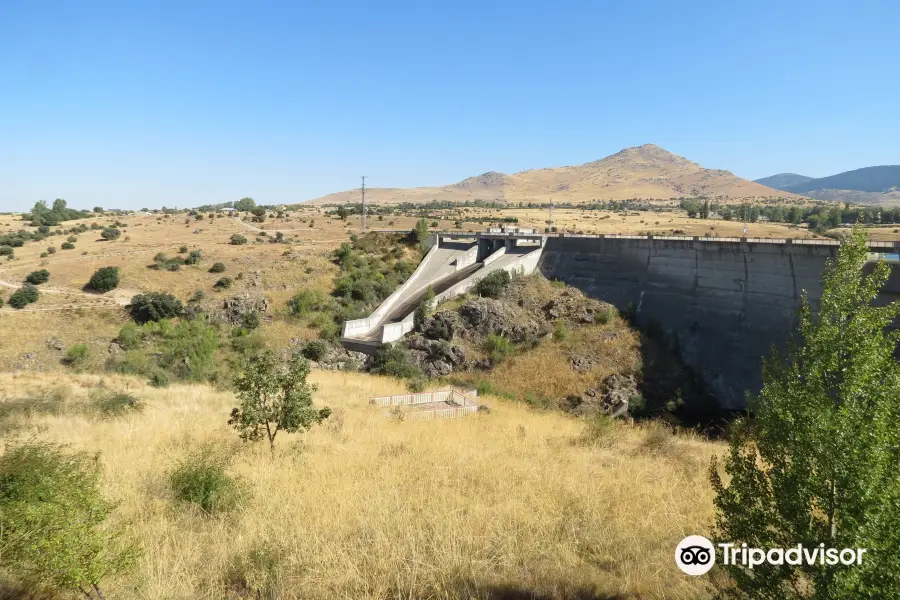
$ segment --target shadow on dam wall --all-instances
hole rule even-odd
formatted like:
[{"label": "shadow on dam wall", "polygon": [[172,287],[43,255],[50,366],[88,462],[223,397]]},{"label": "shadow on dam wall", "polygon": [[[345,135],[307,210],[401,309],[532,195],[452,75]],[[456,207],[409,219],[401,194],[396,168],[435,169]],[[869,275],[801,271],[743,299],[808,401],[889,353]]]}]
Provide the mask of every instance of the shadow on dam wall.
[{"label": "shadow on dam wall", "polygon": [[[758,392],[761,387],[761,360],[774,345],[781,347],[797,326],[801,294],[805,290],[815,311],[822,292],[821,279],[826,260],[837,255],[837,246],[716,241],[602,238],[549,238],[538,268],[545,277],[559,279],[583,291],[586,295],[611,303],[620,310],[633,309],[638,327],[657,322],[676,345],[683,361],[697,372],[707,389],[716,396],[722,409],[737,410],[746,407],[746,391]],[[884,295],[883,299],[895,299],[900,286],[900,268],[895,267],[886,289],[895,291]]]}]

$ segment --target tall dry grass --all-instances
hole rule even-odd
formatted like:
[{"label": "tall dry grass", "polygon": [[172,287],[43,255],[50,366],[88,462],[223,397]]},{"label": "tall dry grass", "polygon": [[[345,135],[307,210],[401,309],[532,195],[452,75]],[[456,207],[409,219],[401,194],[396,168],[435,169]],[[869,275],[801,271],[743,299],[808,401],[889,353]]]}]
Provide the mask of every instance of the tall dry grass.
[{"label": "tall dry grass", "polygon": [[[0,374],[0,394],[9,402],[60,385],[67,409],[16,416],[17,435],[35,435],[101,453],[107,493],[119,503],[116,516],[140,542],[143,554],[134,571],[109,583],[107,598],[187,600],[237,598],[240,575],[261,556],[278,567],[279,578],[269,598],[704,598],[709,594],[703,579],[684,576],[673,563],[674,546],[686,535],[708,531],[712,523],[712,493],[707,482],[707,464],[717,445],[689,436],[673,437],[661,429],[619,426],[586,440],[584,422],[495,399],[482,399],[492,410],[463,419],[437,422],[396,421],[366,403],[369,396],[405,391],[396,381],[364,375],[320,372],[311,376],[320,386],[315,402],[335,410],[328,422],[303,435],[279,435],[275,457],[264,444],[242,445],[225,423],[234,396],[199,385],[154,389],[130,379],[82,375],[47,381],[33,374]],[[210,441],[235,453],[232,472],[245,480],[253,494],[241,511],[212,518],[175,503],[165,481],[169,468],[190,450]],[[108,387],[130,390],[147,404],[142,413],[102,421],[77,408],[101,381]]]}]

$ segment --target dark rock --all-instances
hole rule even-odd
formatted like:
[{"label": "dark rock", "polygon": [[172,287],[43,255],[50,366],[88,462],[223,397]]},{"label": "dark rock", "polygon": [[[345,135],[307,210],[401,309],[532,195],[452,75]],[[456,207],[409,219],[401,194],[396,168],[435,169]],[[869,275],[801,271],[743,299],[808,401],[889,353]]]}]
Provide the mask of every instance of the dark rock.
[{"label": "dark rock", "polygon": [[481,338],[490,334],[503,335],[515,343],[519,343],[535,337],[543,333],[542,326],[533,319],[528,313],[517,306],[488,298],[478,298],[467,302],[458,309],[459,314],[466,327],[464,332],[460,332],[461,336],[471,338]]},{"label": "dark rock", "polygon": [[227,323],[233,325],[241,325],[244,321],[245,315],[253,312],[257,312],[263,315],[268,309],[268,300],[263,296],[259,294],[245,293],[224,299],[220,310],[211,315],[212,320]]},{"label": "dark rock", "polygon": [[464,326],[459,315],[455,312],[451,311],[442,311],[426,319],[422,327],[423,334],[428,338],[438,340],[452,340]]},{"label": "dark rock", "polygon": [[585,392],[585,393],[588,397],[592,398],[596,397],[597,393],[595,389],[591,388],[588,388]]}]

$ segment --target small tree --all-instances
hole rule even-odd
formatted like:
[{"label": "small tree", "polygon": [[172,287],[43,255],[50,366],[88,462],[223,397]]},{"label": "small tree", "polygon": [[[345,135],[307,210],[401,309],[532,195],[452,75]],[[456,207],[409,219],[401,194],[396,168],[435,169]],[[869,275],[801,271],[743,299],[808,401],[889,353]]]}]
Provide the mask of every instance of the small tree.
[{"label": "small tree", "polygon": [[234,203],[235,210],[240,211],[248,212],[254,209],[256,205],[254,200],[249,197],[245,197]]},{"label": "small tree", "polygon": [[101,233],[101,238],[105,240],[111,241],[119,238],[121,234],[120,230],[112,227],[108,227],[103,229]]},{"label": "small tree", "polygon": [[731,480],[727,488],[713,461],[711,475],[716,497],[718,539],[755,548],[781,548],[801,543],[807,548],[865,548],[869,551],[860,565],[761,565],[751,570],[735,565],[724,567],[737,585],[727,593],[737,598],[819,598],[824,599],[895,598],[900,587],[900,427],[900,365],[894,356],[900,332],[885,330],[900,312],[900,302],[878,307],[871,305],[891,272],[882,261],[869,276],[862,276],[868,250],[864,231],[858,225],[842,246],[837,259],[826,267],[818,314],[813,314],[805,295],[801,305],[798,338],[781,354],[774,353],[763,365],[763,388],[758,396],[750,398],[749,409],[754,418],[737,424],[723,468]]},{"label": "small tree", "polygon": [[307,382],[309,363],[298,352],[284,365],[271,350],[266,349],[249,356],[244,371],[235,377],[234,384],[241,405],[232,410],[228,423],[238,431],[241,438],[246,441],[255,441],[266,438],[273,453],[275,438],[280,431],[295,432],[305,430],[327,418],[331,412],[329,408],[315,409],[312,404],[312,395],[317,387]]},{"label": "small tree", "polygon": [[221,262],[216,262],[210,267],[209,272],[212,273],[223,273],[226,269],[226,265]]},{"label": "small tree", "polygon": [[163,319],[175,317],[181,314],[183,307],[181,301],[171,294],[159,292],[152,292],[145,294],[140,294],[133,297],[131,303],[128,308],[132,317],[137,323],[142,324],[151,321],[159,321]]},{"label": "small tree", "polygon": [[412,241],[420,245],[423,245],[429,233],[429,223],[424,217],[419,219],[410,234]]},{"label": "small tree", "polygon": [[25,582],[57,592],[79,592],[84,598],[102,600],[101,584],[104,578],[126,569],[132,564],[136,553],[133,545],[122,543],[121,531],[105,523],[113,507],[102,497],[100,490],[100,464],[96,457],[83,453],[71,453],[63,446],[42,442],[28,441],[10,445],[0,459],[0,523],[4,566]]},{"label": "small tree", "polygon": [[104,293],[116,288],[119,284],[119,267],[102,267],[94,273],[87,284],[87,288],[102,293]]},{"label": "small tree", "polygon": [[507,287],[511,281],[511,276],[506,270],[500,269],[489,274],[477,282],[475,288],[476,293],[483,297],[494,298],[498,298]]},{"label": "small tree", "polygon": [[42,269],[37,271],[31,272],[26,278],[26,282],[35,285],[39,285],[44,283],[48,281],[50,276],[49,271]]},{"label": "small tree", "polygon": [[247,243],[247,238],[239,234],[233,234],[230,239],[230,243],[233,245],[243,245]]},{"label": "small tree", "polygon": [[414,313],[414,329],[421,330],[425,321],[432,313],[434,308],[433,304],[434,304],[435,293],[432,287],[428,286]]},{"label": "small tree", "polygon": [[8,299],[8,304],[14,308],[19,309],[23,308],[28,304],[36,302],[39,298],[39,293],[36,287],[30,283],[26,283],[20,288],[15,291]]},{"label": "small tree", "polygon": [[194,250],[189,252],[188,257],[184,259],[184,264],[189,265],[194,265],[199,264],[202,258],[202,250]]}]

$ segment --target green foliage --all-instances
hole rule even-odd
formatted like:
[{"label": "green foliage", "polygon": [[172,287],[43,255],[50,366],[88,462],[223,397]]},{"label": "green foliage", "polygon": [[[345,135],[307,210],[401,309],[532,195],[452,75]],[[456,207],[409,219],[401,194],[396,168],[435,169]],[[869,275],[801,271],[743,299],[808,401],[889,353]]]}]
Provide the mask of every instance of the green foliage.
[{"label": "green foliage", "polygon": [[335,250],[333,254],[335,263],[343,268],[347,268],[349,262],[353,254],[353,250],[350,244],[344,241],[339,248]]},{"label": "green foliage", "polygon": [[26,283],[20,288],[11,294],[8,300],[8,304],[14,308],[19,309],[23,308],[28,304],[36,302],[39,298],[39,293],[36,287],[30,283]]},{"label": "green foliage", "polygon": [[247,243],[247,238],[239,234],[233,234],[230,239],[230,243],[233,245],[243,245]]},{"label": "green foliage", "polygon": [[64,250],[71,250],[75,248],[75,247],[74,243],[70,242],[65,242],[61,244],[61,248]]},{"label": "green foliage", "polygon": [[176,499],[181,502],[195,505],[208,515],[222,514],[238,507],[247,497],[246,487],[242,480],[227,473],[230,460],[228,455],[210,445],[204,445],[186,456],[173,467],[168,476],[169,485]]},{"label": "green foliage", "polygon": [[155,269],[175,272],[173,271],[179,271],[181,266],[185,264],[185,260],[178,257],[169,258],[167,254],[160,252],[154,256]]},{"label": "green foliage", "polygon": [[488,354],[493,364],[499,364],[515,352],[515,348],[513,344],[507,337],[491,333],[487,337],[484,343],[484,349]]},{"label": "green foliage", "polygon": [[3,566],[25,583],[44,590],[60,592],[79,592],[87,598],[103,598],[100,588],[103,578],[129,568],[135,556],[134,547],[123,543],[120,530],[106,523],[113,506],[103,498],[100,489],[100,465],[97,457],[83,453],[71,453],[67,447],[44,442],[28,441],[10,443],[0,459],[0,528],[2,532]]},{"label": "green foliage", "polygon": [[8,245],[2,245],[0,248],[0,256],[6,256],[10,257],[14,256],[14,248]]},{"label": "green foliage", "polygon": [[228,423],[236,428],[242,440],[255,441],[266,437],[273,452],[276,435],[281,431],[294,432],[305,430],[327,418],[331,412],[329,408],[315,409],[312,404],[312,395],[317,387],[308,383],[309,363],[301,354],[294,354],[287,363],[282,363],[271,350],[262,350],[248,358],[244,370],[234,378],[234,386],[241,404],[232,410]]},{"label": "green foliage", "polygon": [[42,284],[48,281],[50,276],[49,272],[45,268],[40,270],[31,272],[26,278],[26,281],[31,284],[36,285]]},{"label": "green foliage", "polygon": [[435,293],[432,287],[428,286],[414,313],[414,326],[417,330],[421,330],[426,319],[432,315],[434,308],[434,303]]},{"label": "green foliage", "polygon": [[267,600],[279,598],[278,589],[284,577],[284,560],[282,552],[279,547],[268,542],[253,544],[250,549],[235,556],[231,561],[225,579],[230,588],[240,593],[249,592],[250,597],[260,600]]},{"label": "green foliage", "polygon": [[125,391],[108,390],[104,390],[99,393],[94,394],[91,402],[94,409],[103,417],[119,417],[134,412],[143,412],[144,404],[139,398]]},{"label": "green foliage", "polygon": [[500,269],[489,274],[477,282],[475,286],[475,291],[479,296],[498,299],[511,282],[511,276],[506,270]]},{"label": "green foliage", "polygon": [[328,304],[327,297],[318,289],[312,288],[307,288],[294,295],[287,303],[287,307],[290,313],[295,316],[303,317],[314,311],[324,308]]},{"label": "green foliage", "polygon": [[233,278],[226,276],[219,279],[215,282],[213,286],[215,290],[225,290],[231,288],[233,284]]},{"label": "green foliage", "polygon": [[381,345],[377,348],[372,358],[372,363],[370,369],[371,373],[386,375],[398,378],[410,378],[422,375],[421,371],[416,365],[412,363],[408,354],[405,350],[398,346],[389,343]]},{"label": "green foliage", "polygon": [[35,226],[54,226],[64,221],[86,218],[91,216],[91,212],[87,211],[81,211],[67,208],[67,204],[65,200],[61,199],[56,199],[51,207],[48,207],[46,202],[42,200],[36,203],[29,214],[25,215],[26,219],[31,221],[31,224]]},{"label": "green foliage", "polygon": [[125,350],[131,350],[137,348],[143,339],[143,328],[132,321],[129,321],[121,328],[117,337],[117,341],[120,347]]},{"label": "green foliage", "polygon": [[194,265],[199,264],[202,258],[202,250],[194,250],[189,252],[188,257],[184,259],[184,264],[189,265]]},{"label": "green foliage", "polygon": [[577,441],[585,445],[595,445],[604,447],[608,447],[612,442],[612,438],[615,432],[615,423],[610,417],[602,413],[598,413],[586,422],[585,427]]},{"label": "green foliage", "polygon": [[118,239],[121,235],[121,231],[114,227],[106,227],[101,232],[101,238],[108,241],[112,241]]},{"label": "green foliage", "polygon": [[328,350],[328,346],[324,341],[318,340],[314,340],[307,343],[302,350],[302,355],[309,360],[318,362],[324,358]]},{"label": "green foliage", "polygon": [[83,343],[79,343],[71,346],[68,350],[66,356],[66,363],[70,366],[77,368],[82,368],[89,358],[90,352],[89,346]]},{"label": "green foliage", "polygon": [[180,315],[183,309],[181,301],[171,294],[160,292],[152,292],[150,293],[137,295],[133,298],[129,307],[130,314],[135,321],[140,324],[175,317]]},{"label": "green foliage", "polygon": [[900,427],[900,365],[894,355],[900,333],[886,329],[900,312],[900,302],[878,307],[871,304],[889,276],[889,266],[881,262],[868,277],[862,275],[868,252],[864,231],[857,225],[851,238],[842,245],[837,260],[827,265],[818,315],[803,297],[797,337],[782,354],[775,353],[763,363],[763,390],[749,401],[749,409],[754,418],[737,424],[724,462],[725,480],[713,462],[711,476],[716,495],[717,538],[757,548],[782,547],[802,542],[806,548],[865,548],[869,550],[861,565],[761,565],[750,571],[737,566],[722,566],[736,584],[730,596],[742,598],[895,598],[900,585]]},{"label": "green foliage", "polygon": [[420,393],[424,392],[427,386],[427,380],[423,377],[416,377],[407,381],[407,388],[409,392],[414,393]]},{"label": "green foliage", "polygon": [[91,277],[86,288],[102,293],[104,293],[116,288],[119,284],[119,267],[102,267],[96,271]]},{"label": "green foliage", "polygon": [[225,264],[221,262],[216,262],[210,267],[209,272],[212,273],[220,273],[225,272],[226,268]]},{"label": "green foliage", "polygon": [[256,203],[253,199],[249,197],[245,197],[234,203],[234,207],[236,211],[250,212],[256,207]]},{"label": "green foliage", "polygon": [[188,252],[188,246],[184,245],[183,245],[179,247],[179,249],[178,253],[183,254]]},{"label": "green foliage", "polygon": [[242,325],[245,330],[251,331],[258,328],[261,324],[261,317],[259,312],[254,310],[246,313],[243,317],[242,321]]},{"label": "green foliage", "polygon": [[572,333],[569,327],[563,322],[559,320],[556,324],[554,331],[554,339],[560,341],[564,341],[570,338]]},{"label": "green foliage", "polygon": [[177,379],[199,382],[208,380],[215,367],[215,354],[220,342],[218,331],[215,326],[208,324],[202,320],[196,319],[187,321],[181,321],[164,335],[160,353],[157,359],[160,366],[174,375]]}]

